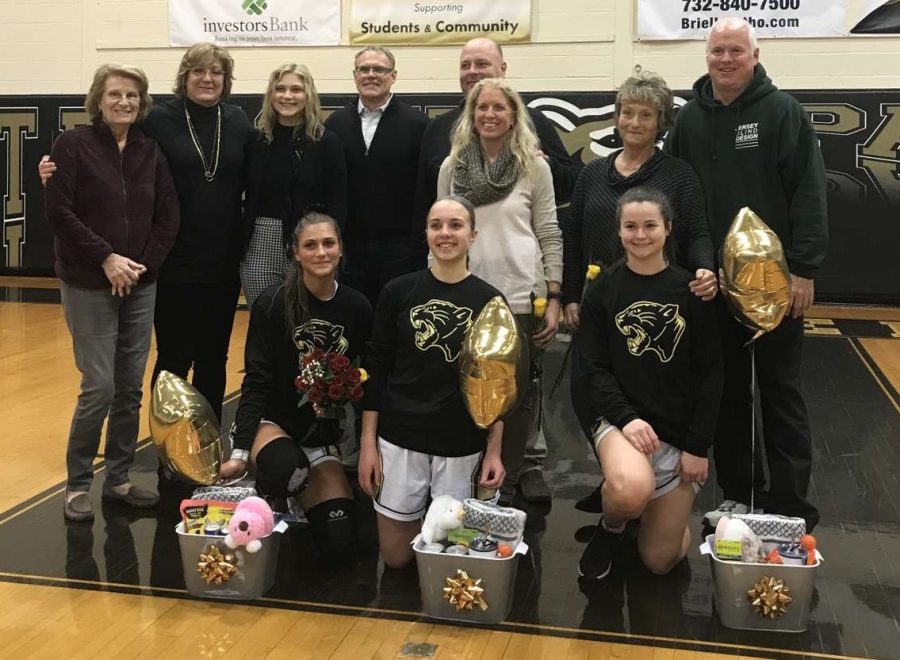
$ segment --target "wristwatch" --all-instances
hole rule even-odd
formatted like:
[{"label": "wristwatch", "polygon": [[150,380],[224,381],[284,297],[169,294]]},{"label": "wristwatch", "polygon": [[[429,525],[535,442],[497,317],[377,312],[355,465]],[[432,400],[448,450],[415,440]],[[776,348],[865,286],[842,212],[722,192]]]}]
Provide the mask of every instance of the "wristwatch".
[{"label": "wristwatch", "polygon": [[561,298],[561,292],[557,291],[551,291],[547,293],[546,298],[549,300],[560,300]]}]

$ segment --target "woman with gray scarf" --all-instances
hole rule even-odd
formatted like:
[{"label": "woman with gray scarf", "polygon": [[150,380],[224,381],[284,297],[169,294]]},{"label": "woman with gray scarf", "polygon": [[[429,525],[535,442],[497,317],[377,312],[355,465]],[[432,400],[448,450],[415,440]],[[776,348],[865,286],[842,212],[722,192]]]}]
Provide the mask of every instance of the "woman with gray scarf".
[{"label": "woman with gray scarf", "polygon": [[[535,132],[521,97],[502,79],[484,79],[475,85],[467,98],[465,108],[453,131],[450,156],[442,163],[438,183],[438,197],[457,193],[475,204],[479,239],[470,250],[470,271],[494,286],[504,294],[523,332],[530,337],[531,387],[525,392],[520,406],[506,418],[502,457],[507,473],[500,500],[504,505],[511,501],[523,462],[530,419],[540,420],[541,383],[540,349],[552,341],[558,328],[560,311],[559,293],[562,274],[562,238],[556,216],[556,207],[550,168],[538,151]],[[549,299],[543,319],[534,316],[532,302],[536,297]]]}]

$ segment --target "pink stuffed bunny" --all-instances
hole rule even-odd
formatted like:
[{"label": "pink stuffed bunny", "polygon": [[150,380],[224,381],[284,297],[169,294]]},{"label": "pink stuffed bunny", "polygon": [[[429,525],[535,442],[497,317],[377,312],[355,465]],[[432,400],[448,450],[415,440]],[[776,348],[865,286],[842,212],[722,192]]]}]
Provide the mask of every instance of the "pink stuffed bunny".
[{"label": "pink stuffed bunny", "polygon": [[267,537],[272,531],[274,527],[274,516],[272,510],[266,501],[258,497],[249,497],[239,502],[228,526],[228,533],[224,539],[227,546],[233,550],[243,545],[249,553],[256,553],[261,547],[261,539]]}]

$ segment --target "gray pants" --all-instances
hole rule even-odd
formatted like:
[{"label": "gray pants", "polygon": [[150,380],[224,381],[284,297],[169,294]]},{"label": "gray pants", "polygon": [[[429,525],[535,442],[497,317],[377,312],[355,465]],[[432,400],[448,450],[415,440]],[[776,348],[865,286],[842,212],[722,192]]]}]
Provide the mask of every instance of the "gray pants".
[{"label": "gray pants", "polygon": [[105,456],[108,474],[106,480],[109,487],[129,482],[128,473],[133,463],[137,443],[143,379],[149,351],[156,291],[156,283],[140,285],[124,298],[112,295],[109,288],[101,290],[88,290],[61,283],[61,295],[66,321],[72,337],[76,365],[82,376],[81,387],[71,425],[67,450],[68,491],[88,491],[93,479],[93,461],[97,455],[103,423],[108,417]]}]

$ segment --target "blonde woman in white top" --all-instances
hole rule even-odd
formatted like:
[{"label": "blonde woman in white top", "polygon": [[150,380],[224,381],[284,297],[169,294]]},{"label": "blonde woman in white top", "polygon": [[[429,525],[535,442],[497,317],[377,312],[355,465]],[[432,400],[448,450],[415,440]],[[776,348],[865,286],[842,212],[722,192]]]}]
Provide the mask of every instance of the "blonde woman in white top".
[{"label": "blonde woman in white top", "polygon": [[[559,294],[562,275],[562,238],[556,216],[556,206],[550,169],[538,150],[535,132],[521,97],[502,79],[485,79],[478,82],[467,97],[465,108],[453,132],[450,156],[442,164],[438,181],[438,196],[460,195],[470,200],[476,208],[476,218],[480,239],[469,251],[470,271],[499,289],[504,294],[522,330],[532,338],[531,353],[532,375],[531,386],[519,407],[507,417],[502,461],[507,468],[507,477],[501,496],[501,503],[511,502],[522,464],[531,419],[540,419],[540,348],[552,341],[558,328],[560,307]],[[544,318],[541,322],[532,314],[532,301],[536,296],[549,298]]]}]

